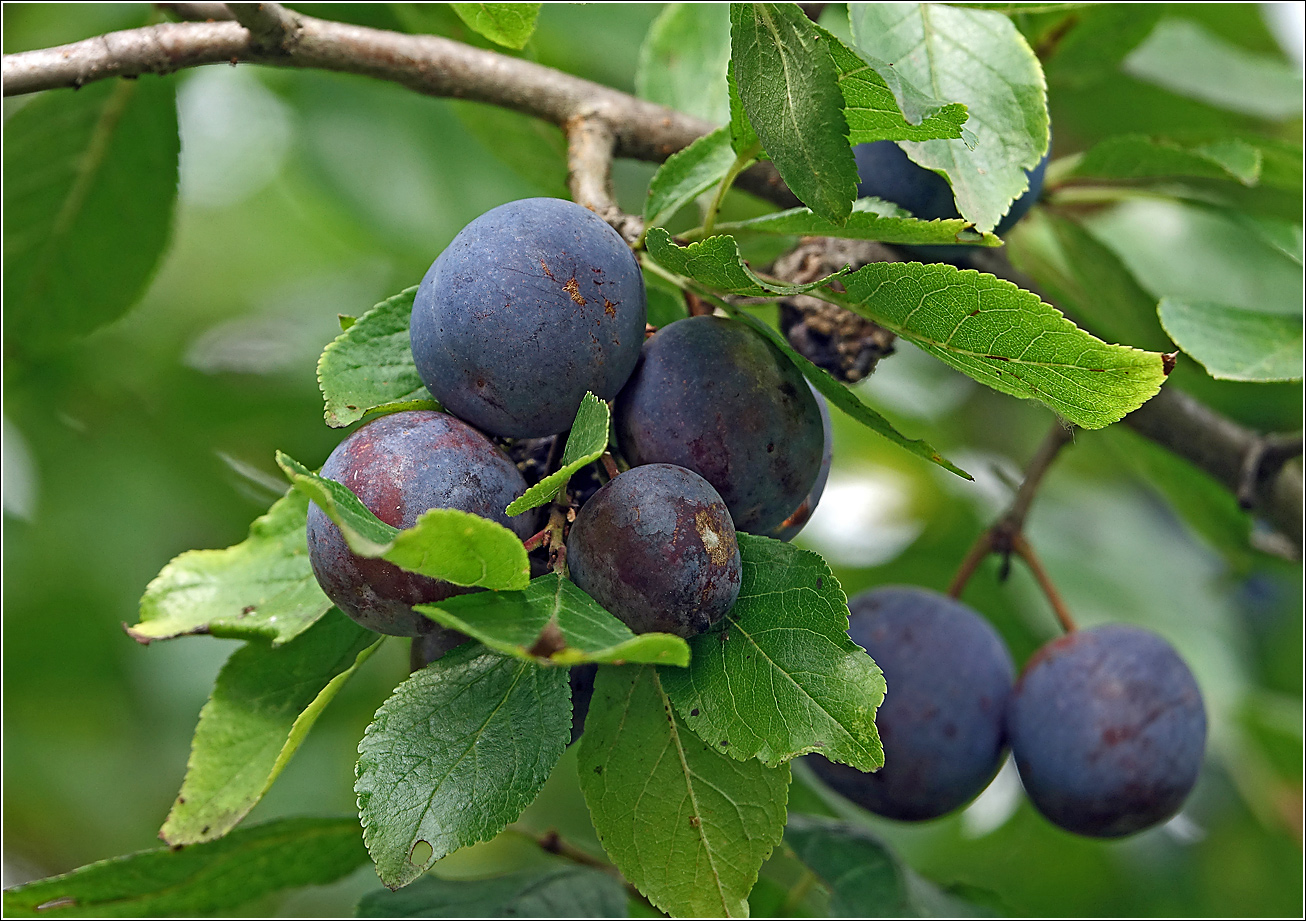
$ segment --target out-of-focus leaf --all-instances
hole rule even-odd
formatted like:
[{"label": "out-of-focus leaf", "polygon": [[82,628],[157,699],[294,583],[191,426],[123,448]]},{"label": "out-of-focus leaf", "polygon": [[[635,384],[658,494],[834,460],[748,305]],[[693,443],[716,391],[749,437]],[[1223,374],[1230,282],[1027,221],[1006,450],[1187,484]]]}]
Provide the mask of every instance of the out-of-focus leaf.
[{"label": "out-of-focus leaf", "polygon": [[1237,212],[1166,200],[1131,200],[1085,218],[1083,226],[1118,256],[1144,288],[1156,298],[1173,297],[1181,300],[1225,303],[1259,311],[1300,315],[1303,296],[1302,263],[1285,250],[1286,239],[1273,240]]},{"label": "out-of-focus leaf", "polygon": [[1163,298],[1157,308],[1161,323],[1175,342],[1217,379],[1247,381],[1286,381],[1301,380],[1303,376],[1303,353],[1302,314],[1268,313],[1226,304]]},{"label": "out-of-focus leaf", "polygon": [[1164,5],[1136,3],[1124,4],[1102,3],[1070,10],[1069,19],[1054,30],[1055,47],[1049,57],[1044,58],[1044,66],[1050,83],[1075,86],[1091,83],[1117,71],[1123,59],[1149,35],[1164,11]]},{"label": "out-of-focus leaf", "polygon": [[785,840],[799,858],[831,891],[830,912],[833,917],[971,917],[987,915],[987,911],[937,886],[912,872],[888,847],[863,826],[818,816],[791,815],[785,833]]},{"label": "out-of-focus leaf", "polygon": [[647,322],[656,329],[687,316],[688,311],[683,292],[661,276],[647,269],[643,272],[648,303]]},{"label": "out-of-focus leaf", "polygon": [[[689,648],[682,638],[657,632],[637,635],[570,581],[554,573],[536,578],[524,591],[490,592],[457,596],[435,605],[418,605],[415,609],[445,626],[477,639],[496,652],[539,663],[569,666],[591,662],[614,663],[644,663],[683,666],[689,662]],[[551,624],[556,633],[547,634]]]},{"label": "out-of-focus leaf", "polygon": [[[466,100],[449,99],[447,103],[465,128],[497,159],[519,176],[536,186],[541,196],[570,199],[570,192],[567,186],[567,148],[565,135],[557,126],[527,115],[497,106]],[[424,7],[436,4],[420,4]]]},{"label": "out-of-focus leaf", "polygon": [[458,848],[494,837],[536,797],[570,737],[570,694],[566,672],[499,655],[474,644],[466,644],[409,677],[380,708],[360,744],[355,786],[366,842],[382,882],[393,890],[409,884],[439,859]]},{"label": "out-of-focus leaf", "polygon": [[746,917],[748,912],[747,896],[758,878],[759,867],[783,837],[789,766],[768,767],[755,759],[740,761],[727,757],[695,736],[677,716],[663,688],[659,670],[646,665],[599,669],[578,760],[578,773],[593,822],[605,849],[623,875],[657,907],[675,916]]},{"label": "out-of-focus leaf", "polygon": [[1287,119],[1302,114],[1303,83],[1301,75],[1294,67],[1282,59],[1251,53],[1216,36],[1195,22],[1178,18],[1168,18],[1161,21],[1145,42],[1134,50],[1124,61],[1124,70],[1131,75],[1176,93],[1233,111],[1268,119]]},{"label": "out-of-focus leaf", "polygon": [[965,104],[968,116],[965,127],[976,138],[973,145],[941,140],[900,143],[911,159],[920,165],[945,175],[952,187],[959,212],[983,231],[992,230],[1016,198],[1028,189],[1027,172],[1043,157],[1049,142],[1045,81],[1038,60],[1010,21],[1000,13],[931,3],[854,3],[849,6],[854,38],[861,52],[889,63],[904,83],[929,88],[934,96]]},{"label": "out-of-focus leaf", "polygon": [[355,321],[324,349],[318,363],[317,376],[326,403],[325,416],[328,425],[338,428],[357,422],[370,412],[392,408],[440,408],[419,378],[411,353],[409,327],[414,297],[418,289],[414,286],[378,304]]},{"label": "out-of-focus leaf", "polygon": [[1156,394],[1167,375],[1161,354],[1106,343],[1077,328],[1056,309],[1009,282],[970,270],[960,270],[951,266],[910,263],[873,263],[839,279],[847,295],[820,295],[844,305],[905,338],[946,363],[996,390],[1023,398],[1038,400],[1078,426],[1093,429],[1115,422]]},{"label": "out-of-focus leaf", "polygon": [[785,338],[752,316],[740,312],[737,319],[750,325],[786,355],[820,393],[841,410],[860,423],[908,451],[968,480],[972,477],[943,457],[929,444],[923,440],[907,438],[896,430],[888,420],[863,402],[844,385],[793,349]]},{"label": "out-of-focus leaf", "polygon": [[159,835],[171,845],[193,844],[222,837],[246,816],[273,784],[322,711],[356,669],[377,647],[382,639],[335,610],[292,641],[272,648],[255,640],[234,653],[220,671],[213,692],[200,715],[182,788]]},{"label": "out-of-focus leaf", "polygon": [[367,860],[356,819],[288,818],[236,831],[221,840],[180,848],[163,847],[94,863],[58,876],[7,889],[3,896],[5,917],[198,917],[228,911],[265,894],[292,887],[327,884],[346,875]]},{"label": "out-of-focus leaf", "polygon": [[8,349],[45,352],[116,319],[132,306],[143,293],[168,242],[177,189],[179,141],[173,80],[149,76],[136,80],[105,80],[74,90],[51,91],[31,100],[7,120],[4,129],[4,329]]},{"label": "out-of-focus leaf", "polygon": [[458,585],[509,590],[524,588],[529,580],[529,562],[521,541],[513,532],[494,521],[456,509],[433,508],[420,515],[415,526],[402,531],[379,520],[347,486],[316,475],[280,451],[276,459],[295,489],[309,497],[338,527],[352,551],[362,556],[382,558],[404,569]]},{"label": "out-of-focus leaf", "polygon": [[600,458],[607,448],[610,413],[608,405],[591,392],[587,392],[582,400],[568,437],[560,463],[559,469],[528,489],[524,494],[506,507],[506,514],[513,516],[551,501],[577,471]]},{"label": "out-of-focus leaf", "polygon": [[753,273],[741,257],[735,239],[728,235],[713,236],[684,247],[676,245],[664,228],[649,229],[646,239],[647,252],[662,267],[676,274],[696,280],[720,292],[746,296],[765,297],[773,295],[790,296],[807,292],[841,275],[842,271],[808,284],[790,285],[762,278]]},{"label": "out-of-focus leaf", "polygon": [[801,201],[826,220],[840,224],[849,216],[859,177],[848,139],[848,125],[843,112],[844,100],[826,41],[795,4],[738,4],[731,4],[732,65],[741,103],[756,134],[787,185]]},{"label": "out-of-focus leaf", "polygon": [[715,230],[722,233],[751,232],[786,235],[820,236],[870,240],[903,245],[950,244],[965,243],[993,247],[1003,245],[1003,240],[991,233],[979,234],[967,221],[960,219],[924,221],[909,216],[895,205],[875,198],[864,198],[857,201],[846,223],[840,225],[827,222],[807,208],[795,208],[737,222],[721,222],[715,225]]},{"label": "out-of-focus leaf", "polygon": [[518,50],[524,48],[534,32],[539,12],[542,4],[538,3],[450,3],[451,7],[468,26],[478,33],[503,46]]},{"label": "out-of-focus leaf", "polygon": [[641,47],[635,78],[636,92],[640,97],[707,120],[716,124],[725,124],[729,117],[729,102],[726,78],[730,57],[730,18],[728,5],[715,3],[674,3],[668,5],[650,27]]},{"label": "out-of-focus leaf", "polygon": [[246,639],[270,639],[275,645],[287,642],[318,620],[333,605],[317,584],[310,565],[306,536],[307,497],[293,490],[252,523],[247,540],[223,550],[190,550],[173,559],[147,587],[140,606],[140,622],[127,631],[141,643],[193,634]]},{"label": "out-of-focus leaf", "polygon": [[772,766],[816,750],[828,758],[868,771],[882,767],[884,758],[873,717],[885,694],[884,675],[862,648],[849,639],[847,597],[819,555],[772,539],[743,534],[739,536],[744,575],[738,598],[721,629],[693,638],[690,668],[659,671],[662,684],[681,718],[707,745],[735,759],[758,759]]},{"label": "out-of-focus leaf", "polygon": [[644,219],[648,226],[660,225],[674,215],[676,211],[719,183],[729,172],[736,159],[728,128],[722,128],[696,140],[688,147],[672,155],[659,169],[651,181],[644,207]]},{"label": "out-of-focus leaf", "polygon": [[466,880],[448,880],[428,875],[399,892],[377,891],[364,897],[358,906],[357,917],[526,917],[530,918],[605,917],[627,917],[627,893],[619,881],[611,874],[595,868],[576,865],[550,865],[486,879]]},{"label": "out-of-focus leaf", "polygon": [[1068,175],[1076,177],[1119,179],[1183,176],[1231,180],[1250,186],[1257,184],[1260,177],[1262,157],[1259,149],[1250,143],[1234,138],[1198,144],[1185,144],[1137,135],[1121,135],[1104,141],[1087,151]]}]

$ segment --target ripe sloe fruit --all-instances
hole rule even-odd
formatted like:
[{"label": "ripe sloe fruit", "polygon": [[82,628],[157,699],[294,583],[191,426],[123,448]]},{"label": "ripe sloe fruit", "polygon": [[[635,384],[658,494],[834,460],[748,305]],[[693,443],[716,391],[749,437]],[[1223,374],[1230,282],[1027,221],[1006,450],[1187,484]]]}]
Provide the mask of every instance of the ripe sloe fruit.
[{"label": "ripe sloe fruit", "polygon": [[708,482],[690,470],[668,464],[653,464],[629,469],[599,489],[581,509],[567,539],[567,558],[572,581],[636,633],[665,632],[688,638],[704,632],[721,619],[733,605],[740,589],[742,569],[735,529],[725,503]]},{"label": "ripe sloe fruit", "polygon": [[493,435],[534,438],[568,430],[587,389],[605,400],[614,397],[629,377],[643,345],[647,308],[641,269],[621,236],[594,213],[567,200],[535,198],[511,202],[486,212],[463,228],[428,270],[415,297],[410,329],[413,358],[422,381],[448,411]]},{"label": "ripe sloe fruit", "polygon": [[[379,519],[399,529],[412,527],[423,512],[433,508],[457,508],[501,523],[524,539],[539,529],[537,511],[509,519],[503,509],[527,487],[514,464],[480,432],[447,414],[424,410],[387,414],[361,427],[337,446],[323,467],[320,475],[348,486]],[[406,571],[384,560],[360,557],[350,550],[339,530],[315,504],[309,505],[307,532],[312,570],[327,596],[344,612],[364,627],[391,635],[415,636],[443,629],[411,608],[413,604],[434,603],[470,590]]]},{"label": "ripe sloe fruit", "polygon": [[1173,817],[1196,782],[1205,746],[1206,719],[1202,698],[1192,673],[1167,641],[1147,631],[1125,624],[1077,631],[1050,642],[1031,658],[1015,687],[1008,709],[1008,728],[1012,750],[1026,792],[1042,814],[1059,827],[1083,835],[1108,838],[1131,834]]},{"label": "ripe sloe fruit", "polygon": [[866,773],[813,756],[811,763],[817,774],[836,791],[874,813],[898,820],[928,820],[962,807],[986,787],[999,769],[1004,753],[1003,719],[1015,671],[1009,652],[992,626],[969,607],[944,595],[916,587],[889,586],[863,593],[850,600],[850,637],[869,653],[884,673],[888,693],[875,718],[884,749],[885,766],[876,773]]},{"label": "ripe sloe fruit", "polygon": [[582,734],[586,718],[591,704],[597,672],[597,664],[586,664],[572,667],[569,671],[569,682],[571,690],[572,710],[571,743],[576,742]]},{"label": "ripe sloe fruit", "polygon": [[[897,204],[921,220],[954,219],[960,217],[955,204],[953,192],[947,181],[937,173],[918,165],[893,141],[877,141],[854,146],[853,150],[861,180],[858,186],[858,197],[874,196]],[[1028,190],[1014,201],[1007,213],[994,229],[997,234],[1004,234],[1028,212],[1040,195],[1049,154],[1045,154],[1038,164],[1026,172],[1029,182]]]},{"label": "ripe sloe fruit", "polygon": [[764,535],[784,522],[812,490],[822,463],[823,433],[819,406],[801,374],[776,347],[742,323],[711,316],[698,316],[670,323],[645,343],[640,363],[615,404],[615,428],[620,449],[632,465],[670,463],[690,469],[707,480],[725,501],[737,530]]},{"label": "ripe sloe fruit", "polygon": [[811,490],[794,512],[766,536],[788,542],[800,533],[817,507],[828,479],[832,461],[833,447],[833,436],[831,419],[828,406],[824,398],[813,389],[813,393],[816,398],[821,416],[824,439],[821,464],[816,481]]}]

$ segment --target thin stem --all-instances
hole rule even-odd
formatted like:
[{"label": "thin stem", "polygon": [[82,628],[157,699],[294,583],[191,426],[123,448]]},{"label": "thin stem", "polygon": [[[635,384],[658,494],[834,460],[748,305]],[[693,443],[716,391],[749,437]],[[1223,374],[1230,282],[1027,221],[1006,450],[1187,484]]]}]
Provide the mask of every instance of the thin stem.
[{"label": "thin stem", "polygon": [[947,590],[947,594],[954,599],[959,599],[969,581],[982,561],[994,550],[990,531],[986,530],[980,534],[965,556]]},{"label": "thin stem", "polygon": [[704,236],[711,234],[717,215],[727,193],[740,173],[750,165],[755,159],[760,150],[760,143],[738,154],[735,160],[719,184],[717,191],[706,212],[702,232]]},{"label": "thin stem", "polygon": [[1074,632],[1077,627],[1057,589],[1023,534],[1016,534],[1012,541],[1012,549],[1027,565],[1035,577],[1062,627],[1066,633]]}]

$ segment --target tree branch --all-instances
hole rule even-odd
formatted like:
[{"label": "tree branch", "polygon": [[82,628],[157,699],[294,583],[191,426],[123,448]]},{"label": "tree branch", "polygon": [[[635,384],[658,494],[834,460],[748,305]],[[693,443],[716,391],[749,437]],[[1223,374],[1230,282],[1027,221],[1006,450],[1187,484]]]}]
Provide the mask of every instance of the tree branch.
[{"label": "tree branch", "polygon": [[[508,108],[566,128],[576,118],[587,124],[585,136],[571,143],[577,165],[596,162],[608,145],[599,124],[611,135],[611,155],[660,162],[714,128],[710,123],[538,64],[431,35],[411,35],[322,20],[285,11],[275,4],[232,4],[245,24],[229,21],[167,23],[113,33],[59,47],[3,56],[3,94],[7,96],[81,85],[110,77],[168,73],[204,64],[241,62],[352,73],[394,82],[426,95],[467,99]],[[1233,491],[1267,479],[1256,492],[1255,508],[1300,548],[1302,544],[1302,475],[1296,463],[1283,466],[1272,476],[1259,475],[1267,468],[1250,454],[1265,445],[1260,437],[1176,391],[1164,387],[1160,394],[1125,419],[1126,424],[1202,468]],[[770,163],[760,163],[742,174],[737,185],[784,208],[799,204]],[[972,258],[976,267],[1036,291],[1000,253],[989,250]],[[176,16],[218,19],[216,4],[166,4]],[[590,201],[602,203],[602,193],[593,191],[587,165],[572,174]],[[1242,472],[1249,467],[1259,472],[1249,477]]]},{"label": "tree branch", "polygon": [[623,213],[614,198],[611,183],[611,173],[615,144],[614,134],[605,121],[596,116],[578,116],[567,123],[564,129],[568,140],[568,184],[574,201],[596,213],[621,233],[628,244],[634,243],[643,233],[643,222],[637,217]]},{"label": "tree branch", "polygon": [[236,20],[250,32],[252,47],[263,53],[292,52],[301,28],[301,17],[276,3],[228,3],[227,6]]}]

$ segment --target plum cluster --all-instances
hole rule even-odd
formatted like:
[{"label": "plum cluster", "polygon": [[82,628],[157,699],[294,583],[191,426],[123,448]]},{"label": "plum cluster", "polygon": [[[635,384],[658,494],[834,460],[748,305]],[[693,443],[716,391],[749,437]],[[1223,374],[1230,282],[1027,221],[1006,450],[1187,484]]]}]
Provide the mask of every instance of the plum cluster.
[{"label": "plum cluster", "polygon": [[925,820],[949,813],[972,800],[994,777],[1010,747],[1026,792],[1037,809],[1055,825],[1077,834],[1106,838],[1128,835],[1156,825],[1176,814],[1195,784],[1205,748],[1206,718],[1200,691],[1186,664],[1163,638],[1134,626],[1112,625],[1076,631],[1048,643],[1031,658],[1017,680],[1007,648],[992,627],[969,607],[945,596],[919,588],[893,586],[873,590],[851,598],[849,635],[880,664],[889,690],[876,718],[885,754],[885,767],[872,775],[813,756],[813,769],[831,787],[873,813],[900,820]]},{"label": "plum cluster", "polygon": [[[624,240],[595,214],[571,202],[537,197],[497,207],[469,223],[435,260],[416,292],[410,326],[411,349],[418,374],[445,411],[411,411],[382,416],[360,427],[334,450],[321,474],[346,485],[383,521],[404,529],[430,508],[455,508],[497,521],[526,541],[544,525],[540,509],[509,519],[504,508],[534,481],[550,473],[539,449],[567,431],[587,390],[614,403],[615,445],[630,468],[594,489],[574,490],[575,519],[565,542],[573,581],[636,632],[663,631],[689,638],[718,624],[738,597],[742,570],[736,528],[787,539],[797,533],[819,498],[830,463],[829,418],[824,406],[793,365],[764,337],[743,323],[707,316],[678,320],[648,338],[642,270]],[[335,525],[314,505],[308,521],[309,556],[321,587],[340,609],[370,630],[415,637],[414,663],[430,662],[463,638],[413,611],[413,605],[436,602],[466,590],[352,553]]]}]

